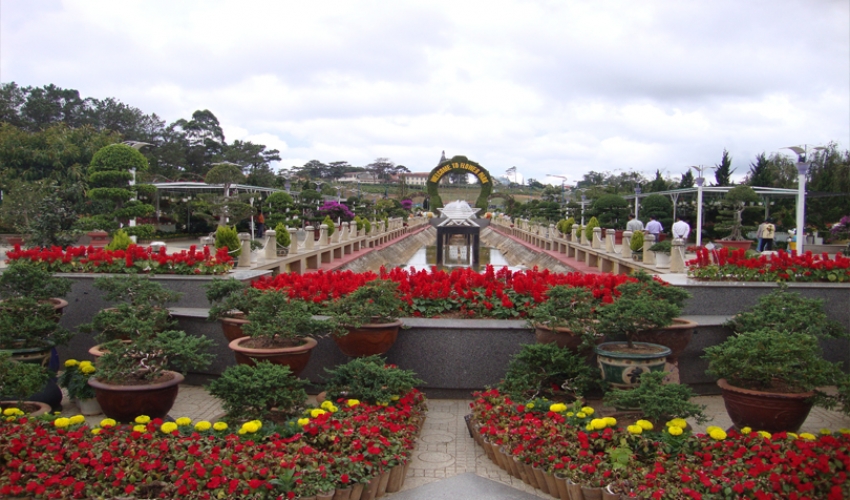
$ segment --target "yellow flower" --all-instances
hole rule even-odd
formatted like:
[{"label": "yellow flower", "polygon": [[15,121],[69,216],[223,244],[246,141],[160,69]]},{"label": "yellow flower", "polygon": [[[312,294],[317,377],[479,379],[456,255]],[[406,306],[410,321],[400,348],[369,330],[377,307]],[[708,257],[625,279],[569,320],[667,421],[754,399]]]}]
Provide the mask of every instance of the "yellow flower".
[{"label": "yellow flower", "polygon": [[150,422],[150,417],[146,415],[140,415],[135,418],[135,423],[140,424],[146,424]]},{"label": "yellow flower", "polygon": [[60,417],[53,421],[55,427],[60,428],[64,428],[69,426],[70,424],[70,419],[68,418]]},{"label": "yellow flower", "polygon": [[95,435],[101,434],[102,430],[101,428],[93,428],[95,429],[91,429],[91,433]]},{"label": "yellow flower", "polygon": [[642,433],[643,429],[640,425],[628,425],[627,428],[628,432],[635,435],[638,435]]},{"label": "yellow flower", "polygon": [[181,417],[175,420],[175,422],[177,426],[186,426],[191,425],[192,421],[190,418],[186,417]]},{"label": "yellow flower", "polygon": [[77,360],[73,359],[68,359],[64,364],[65,367],[73,367],[79,364]]},{"label": "yellow flower", "polygon": [[134,426],[133,427],[133,431],[141,433],[143,433],[147,431],[147,427],[146,425],[138,424]]},{"label": "yellow flower", "polygon": [[393,401],[397,401],[401,398],[397,395],[392,395],[390,399]]},{"label": "yellow flower", "polygon": [[526,405],[526,409],[531,410],[529,409],[534,409],[535,406],[533,402],[531,402]]},{"label": "yellow flower", "polygon": [[311,419],[307,418],[301,418],[297,420],[297,422],[299,426],[303,427],[309,423]]},{"label": "yellow flower", "polygon": [[613,417],[605,417],[604,419],[605,425],[609,427],[613,427],[617,425],[617,420]]},{"label": "yellow flower", "polygon": [[237,432],[239,435],[243,435],[247,433],[247,431],[243,428],[242,428]]},{"label": "yellow flower", "polygon": [[592,431],[595,430],[593,424],[591,423],[592,424],[588,424],[585,429],[588,431]]},{"label": "yellow flower", "polygon": [[6,416],[14,416],[23,415],[24,413],[23,411],[17,408],[8,408],[3,411],[3,415]]},{"label": "yellow flower", "polygon": [[75,425],[80,424],[85,422],[85,417],[82,415],[78,414],[71,417],[70,418],[70,424]]},{"label": "yellow flower", "polygon": [[587,406],[581,408],[581,412],[582,412],[586,415],[590,415],[594,414],[595,410],[591,407]]},{"label": "yellow flower", "polygon": [[831,435],[832,433],[833,432],[829,429],[825,428],[821,428],[819,432],[823,435]]},{"label": "yellow flower", "polygon": [[329,411],[332,406],[333,408],[333,404],[331,401],[327,400],[321,404],[321,408]]},{"label": "yellow flower", "polygon": [[175,422],[166,422],[161,425],[160,430],[164,433],[169,434],[177,430],[178,426]]},{"label": "yellow flower", "polygon": [[794,439],[797,439],[798,437],[798,435],[797,434],[792,432],[788,432],[787,435],[788,436]]},{"label": "yellow flower", "polygon": [[214,431],[223,431],[227,429],[228,427],[227,423],[219,421],[220,422],[216,422],[213,426]]},{"label": "yellow flower", "polygon": [[579,412],[574,415],[578,418],[582,419],[587,417],[588,416],[586,413],[582,412]]},{"label": "yellow flower", "polygon": [[326,413],[324,410],[320,409],[314,409],[310,411],[310,413],[311,417],[316,418],[320,416],[321,415]]},{"label": "yellow flower", "polygon": [[838,432],[842,434],[850,434],[850,429],[846,428],[840,428]]},{"label": "yellow flower", "polygon": [[712,429],[709,433],[710,437],[716,440],[722,440],[726,438],[727,436],[726,432],[719,428],[714,428],[716,429]]},{"label": "yellow flower", "polygon": [[573,412],[567,412],[565,415],[568,417],[573,417],[577,415]]},{"label": "yellow flower", "polygon": [[676,426],[669,426],[667,429],[668,433],[674,436],[682,435],[683,431],[684,430],[680,427]]},{"label": "yellow flower", "polygon": [[100,423],[100,426],[105,428],[106,427],[113,427],[117,424],[115,420],[110,418],[105,418],[107,419],[103,419]]},{"label": "yellow flower", "polygon": [[90,374],[95,372],[96,370],[95,366],[90,364],[86,365],[81,364],[79,368],[80,371],[84,374]]},{"label": "yellow flower", "polygon": [[722,430],[720,427],[716,426],[708,426],[706,429],[706,433],[710,433],[709,434],[714,430]]},{"label": "yellow flower", "polygon": [[258,430],[262,428],[262,422],[259,420],[254,420],[250,422],[254,423],[256,425]]},{"label": "yellow flower", "polygon": [[197,422],[194,427],[196,431],[204,432],[209,430],[212,426],[213,425],[209,422],[204,420]]},{"label": "yellow flower", "polygon": [[764,438],[769,439],[773,436],[768,432],[766,431],[758,431],[758,434]]},{"label": "yellow flower", "polygon": [[815,440],[816,438],[813,434],[809,433],[802,433],[798,436],[802,439],[807,440]]},{"label": "yellow flower", "polygon": [[676,418],[672,419],[665,424],[668,426],[674,426],[683,429],[687,427],[687,423],[685,419],[679,418]]},{"label": "yellow flower", "polygon": [[605,419],[592,419],[590,423],[590,427],[593,429],[603,429],[607,426],[606,425]]},{"label": "yellow flower", "polygon": [[360,403],[360,401],[356,399],[348,399],[346,403],[349,407],[353,407],[359,405]]},{"label": "yellow flower", "polygon": [[640,427],[644,430],[653,430],[653,425],[650,421],[641,419],[636,422],[636,425]]},{"label": "yellow flower", "polygon": [[241,429],[240,430],[240,434],[244,431],[250,433],[254,433],[258,431],[259,427],[256,423],[252,421],[253,422],[247,422],[243,424]]},{"label": "yellow flower", "polygon": [[752,428],[748,426],[745,427],[741,429],[741,434],[744,435],[748,435],[752,432]]},{"label": "yellow flower", "polygon": [[550,406],[549,411],[557,413],[564,412],[567,408],[566,404],[560,403],[555,403]]}]

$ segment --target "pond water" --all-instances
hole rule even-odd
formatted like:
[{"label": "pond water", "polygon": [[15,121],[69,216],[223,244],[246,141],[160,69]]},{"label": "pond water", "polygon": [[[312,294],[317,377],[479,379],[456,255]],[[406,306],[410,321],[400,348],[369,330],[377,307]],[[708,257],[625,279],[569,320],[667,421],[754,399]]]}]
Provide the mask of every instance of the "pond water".
[{"label": "pond water", "polygon": [[[522,266],[511,266],[498,249],[489,247],[480,247],[479,265],[477,269],[471,265],[472,261],[471,257],[467,252],[467,246],[448,245],[444,249],[444,263],[442,268],[448,270],[459,267],[464,268],[472,268],[479,272],[489,264],[498,270],[503,267],[507,267],[512,271],[520,271],[526,268]],[[437,265],[436,256],[436,245],[428,245],[418,249],[411,259],[399,267],[413,267],[417,269],[427,269]]]}]

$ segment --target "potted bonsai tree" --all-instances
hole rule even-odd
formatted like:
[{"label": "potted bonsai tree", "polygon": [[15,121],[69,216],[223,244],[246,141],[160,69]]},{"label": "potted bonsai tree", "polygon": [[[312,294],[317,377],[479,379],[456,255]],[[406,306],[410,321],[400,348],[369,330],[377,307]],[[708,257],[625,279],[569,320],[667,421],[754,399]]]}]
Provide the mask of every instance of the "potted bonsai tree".
[{"label": "potted bonsai tree", "polygon": [[367,283],[332,303],[329,311],[334,323],[333,338],[344,354],[353,357],[367,356],[386,353],[396,341],[399,329],[403,326],[399,318],[405,304],[397,295],[398,284],[390,280],[377,279]]},{"label": "potted bonsai tree", "polygon": [[383,357],[377,355],[372,355],[353,359],[332,369],[325,368],[327,375],[325,379],[325,397],[327,401],[338,402],[342,399],[354,399],[372,404],[391,404],[404,396],[423,383],[413,371],[401,369],[393,365],[388,365]]},{"label": "potted bonsai tree", "polygon": [[759,198],[757,194],[751,186],[741,185],[733,188],[724,195],[724,204],[727,209],[720,214],[726,216],[728,222],[720,228],[730,231],[727,237],[717,241],[722,245],[734,249],[741,249],[748,250],[753,242],[744,236],[744,230],[743,215],[748,204],[758,202]]},{"label": "potted bonsai tree", "polygon": [[264,359],[276,364],[287,365],[297,377],[308,363],[311,353],[317,342],[311,335],[320,336],[332,329],[328,322],[314,318],[308,304],[300,300],[290,300],[286,294],[274,291],[251,292],[254,298],[246,318],[247,322],[242,326],[246,337],[238,338],[230,342],[229,349],[248,358],[242,362],[237,356],[237,361],[252,365]]},{"label": "potted bonsai tree", "polygon": [[591,389],[598,386],[598,375],[594,378],[594,372],[585,357],[563,348],[554,343],[526,344],[511,360],[504,378],[499,385],[500,391],[508,393],[514,401],[530,401],[537,398],[546,398],[553,401],[564,402],[574,402],[580,400]]},{"label": "potted bonsai tree", "polygon": [[661,269],[670,268],[670,263],[672,247],[672,244],[670,240],[665,239],[652,245],[649,249],[649,251],[655,252],[656,258],[656,267]]},{"label": "potted bonsai tree", "polygon": [[599,309],[599,330],[617,341],[602,343],[596,347],[597,358],[604,380],[619,388],[629,388],[638,385],[641,374],[647,371],[661,371],[665,369],[666,358],[671,356],[673,361],[687,344],[696,324],[678,317],[684,307],[684,302],[690,295],[687,291],[663,283],[643,271],[632,274],[637,280],[620,284],[616,289],[620,295],[614,302]]},{"label": "potted bonsai tree", "polygon": [[[622,427],[628,419],[645,419],[650,421],[656,429],[663,429],[666,422],[676,418],[687,419],[691,418],[700,424],[705,423],[708,419],[705,413],[706,406],[697,404],[690,401],[694,394],[690,387],[680,384],[665,384],[664,380],[667,375],[663,372],[644,372],[640,378],[640,384],[635,388],[626,390],[614,389],[604,396],[604,405],[616,408],[618,412],[615,416]],[[632,411],[631,415],[620,410]]]},{"label": "potted bonsai tree", "polygon": [[528,319],[529,325],[535,329],[535,334],[538,344],[555,343],[560,347],[569,349],[575,353],[586,351],[604,340],[604,335],[598,331],[596,319],[596,311],[602,304],[601,300],[596,298],[588,288],[561,285],[552,287],[546,292],[546,300],[531,310]]},{"label": "potted bonsai tree", "polygon": [[144,331],[130,343],[114,340],[104,345],[104,353],[98,360],[97,371],[88,382],[95,390],[97,400],[106,416],[122,422],[129,422],[139,415],[146,415],[152,418],[164,418],[174,404],[180,384],[184,379],[183,373],[208,366],[214,357],[206,351],[213,343],[208,338],[191,336],[180,330],[168,330],[160,332],[149,329]]},{"label": "potted bonsai tree", "polygon": [[288,366],[273,364],[267,361],[261,361],[252,366],[239,364],[227,368],[220,377],[212,381],[208,387],[210,394],[222,401],[222,405],[227,414],[225,420],[232,422],[238,422],[256,420],[270,421],[280,424],[300,414],[308,397],[304,387],[308,382],[294,377]]},{"label": "potted bonsai tree", "polygon": [[6,410],[14,408],[22,412],[33,416],[48,413],[51,409],[50,405],[40,402],[28,400],[29,396],[39,391],[49,379],[49,373],[46,368],[39,364],[27,363],[21,363],[13,360],[8,352],[0,351],[0,415]]}]

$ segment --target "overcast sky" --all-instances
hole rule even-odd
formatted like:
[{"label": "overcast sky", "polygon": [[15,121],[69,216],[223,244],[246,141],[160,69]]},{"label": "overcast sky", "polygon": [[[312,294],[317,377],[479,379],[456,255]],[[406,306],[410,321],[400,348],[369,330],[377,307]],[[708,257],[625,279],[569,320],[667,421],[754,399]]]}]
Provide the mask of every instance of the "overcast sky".
[{"label": "overcast sky", "polygon": [[430,171],[444,149],[447,156],[462,154],[499,176],[514,165],[527,178],[544,179],[547,174],[567,175],[570,185],[587,172],[639,171],[650,177],[657,170],[678,178],[689,165],[717,165],[724,148],[730,151],[736,176],[745,173],[756,154],[778,152],[784,146],[837,142],[842,149],[850,148],[850,2],[844,0],[481,1],[421,1],[143,0],[0,0],[0,81],[36,86],[50,84],[79,90],[83,97],[114,98],[171,122],[209,108],[222,123],[227,140],[251,140],[280,150],[283,168],[315,159],[325,162],[344,160],[361,167],[382,156],[415,171]]}]

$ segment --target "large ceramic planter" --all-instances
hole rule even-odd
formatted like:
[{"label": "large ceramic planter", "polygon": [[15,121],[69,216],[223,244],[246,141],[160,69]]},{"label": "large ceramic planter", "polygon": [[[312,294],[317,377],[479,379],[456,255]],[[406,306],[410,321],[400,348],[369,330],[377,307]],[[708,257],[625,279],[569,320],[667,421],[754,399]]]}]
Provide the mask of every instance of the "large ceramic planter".
[{"label": "large ceramic planter", "polygon": [[[535,337],[538,344],[556,343],[559,347],[568,349],[578,355],[586,350],[579,348],[584,340],[583,336],[576,334],[567,328],[561,327],[550,328],[546,326],[537,324],[535,327]],[[604,342],[604,337],[596,339],[597,344]]]},{"label": "large ceramic planter", "polygon": [[402,321],[398,320],[391,323],[380,323],[364,324],[357,328],[349,327],[347,335],[333,335],[334,340],[344,354],[351,357],[363,357],[378,354],[385,354],[396,341]]},{"label": "large ceramic planter", "polygon": [[633,337],[635,341],[659,344],[667,347],[672,351],[668,357],[671,361],[675,361],[684,351],[692,338],[694,330],[698,325],[696,322],[682,318],[675,318],[672,325],[667,327],[637,332]]},{"label": "large ceramic planter", "polygon": [[814,392],[799,393],[777,393],[756,391],[732,386],[725,379],[716,381],[721,390],[726,410],[736,428],[750,427],[755,430],[764,430],[771,433],[780,431],[797,432],[808,416],[813,405],[809,400],[814,396]]},{"label": "large ceramic planter", "polygon": [[669,269],[671,264],[671,256],[669,253],[661,252],[655,252],[656,262],[656,267],[660,269]]},{"label": "large ceramic planter", "polygon": [[103,248],[109,244],[109,236],[107,232],[99,230],[95,230],[87,233],[91,240],[89,246],[96,248]]},{"label": "large ceramic planter", "polygon": [[119,385],[104,383],[93,377],[88,382],[95,390],[97,400],[106,416],[121,422],[132,422],[138,415],[146,415],[152,418],[165,418],[175,402],[178,393],[179,385],[185,378],[181,373],[166,371],[170,378],[144,385]]},{"label": "large ceramic planter", "polygon": [[288,366],[294,375],[297,376],[305,369],[311,355],[312,350],[317,346],[317,341],[310,337],[303,337],[303,344],[291,347],[269,348],[254,348],[244,345],[254,339],[250,337],[243,337],[231,341],[228,347],[236,353],[242,354],[247,360],[247,365],[253,366],[260,361],[268,361],[275,364]]},{"label": "large ceramic planter", "polygon": [[55,375],[50,366],[50,361],[51,355],[55,348],[52,343],[43,347],[3,349],[11,354],[11,358],[17,362],[35,364],[51,368],[50,377],[43,387],[39,392],[27,396],[27,401],[45,403],[55,410],[61,410],[61,403],[63,395],[57,383]]},{"label": "large ceramic planter", "polygon": [[[219,319],[221,324],[223,333],[228,342],[228,344],[234,340],[241,338],[247,337],[243,330],[243,326],[250,321],[242,317],[225,317]],[[248,358],[239,352],[233,351],[237,364],[251,364]]]},{"label": "large ceramic planter", "polygon": [[596,347],[597,361],[603,379],[616,388],[627,389],[635,387],[639,384],[640,376],[644,373],[650,371],[664,371],[667,356],[673,351],[662,345],[643,342],[633,342],[634,348],[630,348],[626,342],[606,342]]},{"label": "large ceramic planter", "polygon": [[747,250],[751,248],[753,242],[749,240],[740,241],[726,240],[717,240],[717,243],[724,247],[728,248],[731,250],[736,250],[740,249]]}]

